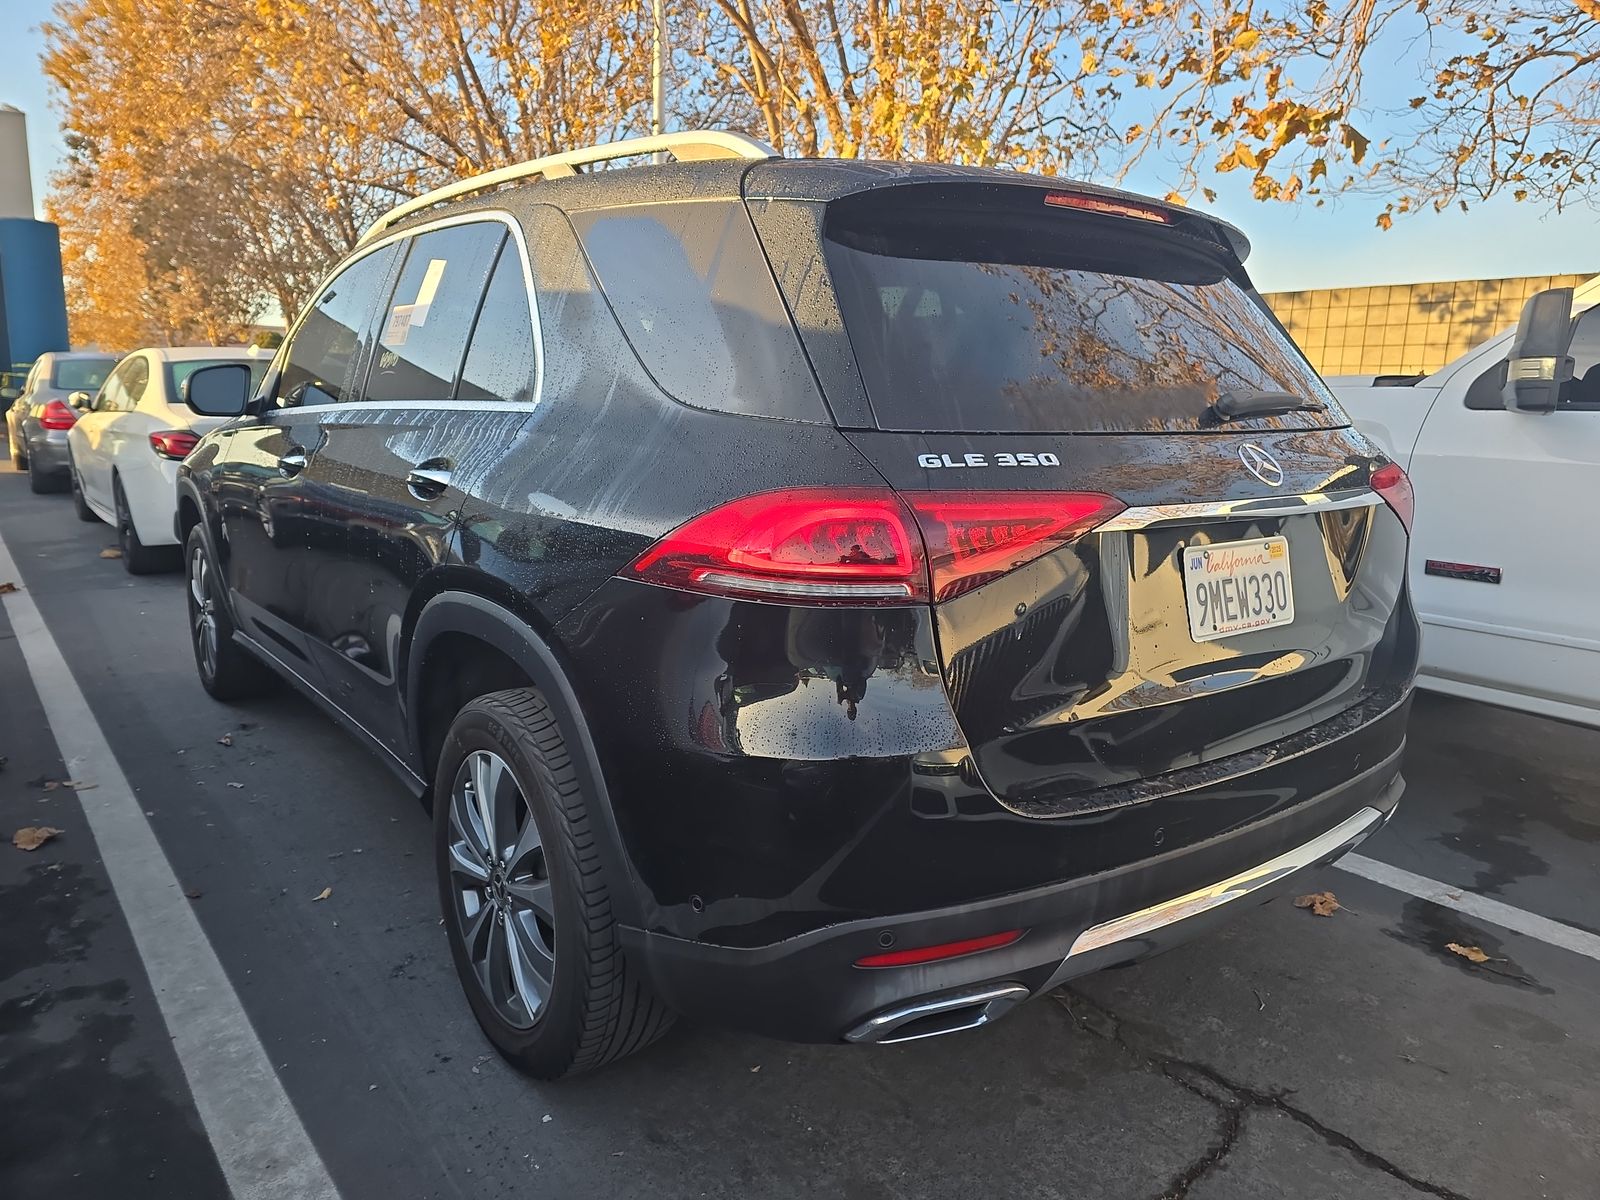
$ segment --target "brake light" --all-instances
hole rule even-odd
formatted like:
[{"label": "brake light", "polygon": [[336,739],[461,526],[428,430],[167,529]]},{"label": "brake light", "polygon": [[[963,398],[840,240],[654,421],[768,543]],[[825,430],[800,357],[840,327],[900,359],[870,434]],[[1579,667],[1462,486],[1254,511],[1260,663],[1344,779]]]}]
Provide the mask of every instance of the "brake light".
[{"label": "brake light", "polygon": [[1400,519],[1409,534],[1412,527],[1414,511],[1414,496],[1412,486],[1408,476],[1398,464],[1390,462],[1374,471],[1371,477],[1371,486],[1385,501]]},{"label": "brake light", "polygon": [[888,489],[800,489],[763,493],[737,500],[694,518],[659,540],[623,572],[652,583],[710,594],[790,602],[881,605],[951,599],[1071,541],[1123,509],[1121,501],[1099,493],[911,492],[898,494]]},{"label": "brake light", "polygon": [[933,599],[940,602],[968,592],[1015,568],[1067,544],[1126,508],[1114,497],[1098,493],[1058,492],[974,492],[970,493],[901,493],[914,512],[924,540],[931,574]]},{"label": "brake light", "polygon": [[862,604],[898,604],[927,599],[927,569],[921,541],[903,504],[887,489],[792,489],[755,495],[723,505],[687,522],[657,542],[628,568],[628,573],[648,581],[694,591],[772,600]]},{"label": "brake light", "polygon": [[42,409],[38,420],[42,428],[56,431],[70,429],[76,423],[77,415],[68,405],[59,400],[51,400]]},{"label": "brake light", "polygon": [[1048,206],[1065,208],[1130,218],[1169,225],[1173,223],[1173,216],[1158,206],[1119,199],[1087,194],[1059,192],[1049,192],[1044,195],[1044,203]]},{"label": "brake light", "polygon": [[1021,938],[1024,930],[1018,929],[960,941],[871,955],[858,959],[855,965],[859,967],[876,968],[914,965],[953,958],[1013,944]]},{"label": "brake light", "polygon": [[169,430],[150,433],[147,437],[152,448],[159,457],[170,460],[181,461],[194,449],[200,439],[195,433],[185,430]]}]

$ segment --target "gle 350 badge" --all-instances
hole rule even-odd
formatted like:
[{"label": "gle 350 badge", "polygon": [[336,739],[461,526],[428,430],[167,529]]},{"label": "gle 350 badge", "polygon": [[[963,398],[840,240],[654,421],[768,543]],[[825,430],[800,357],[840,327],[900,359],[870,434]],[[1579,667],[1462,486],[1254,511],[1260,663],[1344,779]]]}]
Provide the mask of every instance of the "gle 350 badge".
[{"label": "gle 350 badge", "polygon": [[1059,457],[1052,453],[999,452],[991,455],[983,453],[966,453],[959,456],[929,453],[918,455],[918,465],[926,469],[1009,467],[1053,467],[1061,465]]}]

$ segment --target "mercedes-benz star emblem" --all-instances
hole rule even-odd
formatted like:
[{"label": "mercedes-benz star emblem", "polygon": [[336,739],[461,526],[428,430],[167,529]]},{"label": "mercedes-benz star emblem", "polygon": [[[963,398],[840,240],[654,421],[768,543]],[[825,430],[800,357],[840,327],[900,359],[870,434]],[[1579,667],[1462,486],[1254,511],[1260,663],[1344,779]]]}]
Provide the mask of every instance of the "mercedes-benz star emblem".
[{"label": "mercedes-benz star emblem", "polygon": [[1273,456],[1262,447],[1254,443],[1246,443],[1239,449],[1239,458],[1246,469],[1253,475],[1268,486],[1275,487],[1281,485],[1284,475],[1282,468]]}]

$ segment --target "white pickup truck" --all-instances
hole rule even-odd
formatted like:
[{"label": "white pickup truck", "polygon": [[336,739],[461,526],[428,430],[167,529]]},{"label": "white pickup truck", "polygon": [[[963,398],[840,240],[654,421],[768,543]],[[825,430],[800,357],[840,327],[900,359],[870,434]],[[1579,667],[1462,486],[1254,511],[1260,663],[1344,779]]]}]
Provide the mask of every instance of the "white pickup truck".
[{"label": "white pickup truck", "polygon": [[1600,279],[1599,275],[1577,289],[1554,289],[1531,298],[1518,324],[1422,379],[1335,377],[1327,380],[1357,426],[1400,463],[1411,477],[1417,499],[1410,562],[1413,599],[1424,627],[1420,684],[1436,690],[1600,726]]}]

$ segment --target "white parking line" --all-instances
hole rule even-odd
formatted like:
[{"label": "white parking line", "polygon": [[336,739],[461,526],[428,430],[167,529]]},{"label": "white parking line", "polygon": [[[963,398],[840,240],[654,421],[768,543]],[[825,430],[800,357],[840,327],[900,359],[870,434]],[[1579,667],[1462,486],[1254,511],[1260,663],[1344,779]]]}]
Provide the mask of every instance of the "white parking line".
[{"label": "white parking line", "polygon": [[[337,1200],[337,1190],[274,1072],[262,1046],[63,656],[26,589],[3,596],[3,603],[59,749],[74,778],[95,783],[93,789],[76,793],[142,960],[210,1142],[236,1200]],[[0,537],[0,581],[24,583],[4,542]]]},{"label": "white parking line", "polygon": [[1494,899],[1443,883],[1361,855],[1348,854],[1333,864],[1339,868],[1390,888],[1463,913],[1587,957],[1600,961],[1600,936],[1523,910]]}]

